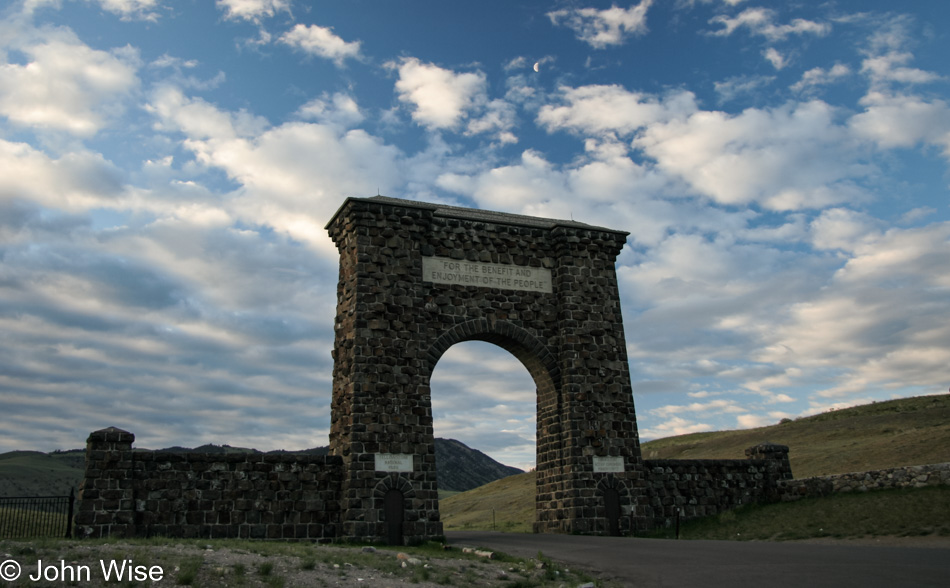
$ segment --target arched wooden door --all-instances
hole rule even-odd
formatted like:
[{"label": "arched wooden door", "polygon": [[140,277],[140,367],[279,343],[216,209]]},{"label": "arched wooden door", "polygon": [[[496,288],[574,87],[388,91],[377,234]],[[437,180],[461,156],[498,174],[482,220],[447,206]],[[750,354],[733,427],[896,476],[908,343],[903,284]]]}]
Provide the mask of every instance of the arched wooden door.
[{"label": "arched wooden door", "polygon": [[391,545],[403,545],[403,531],[402,526],[404,518],[404,494],[399,490],[395,489],[391,489],[386,492],[384,500],[384,510],[387,527],[387,542]]}]

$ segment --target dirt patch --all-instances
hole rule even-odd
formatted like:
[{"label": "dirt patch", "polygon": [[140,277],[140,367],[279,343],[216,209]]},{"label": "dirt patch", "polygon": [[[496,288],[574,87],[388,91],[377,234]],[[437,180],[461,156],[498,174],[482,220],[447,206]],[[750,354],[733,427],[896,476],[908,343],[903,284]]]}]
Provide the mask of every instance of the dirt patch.
[{"label": "dirt patch", "polygon": [[158,544],[154,541],[104,542],[57,540],[20,541],[0,540],[0,572],[6,580],[19,568],[20,578],[4,586],[111,586],[117,578],[123,586],[164,586],[189,585],[203,588],[252,587],[409,586],[432,588],[443,586],[575,586],[594,581],[589,577],[559,566],[555,562],[513,558],[491,559],[453,549],[448,551],[380,548],[288,543],[174,541]]}]

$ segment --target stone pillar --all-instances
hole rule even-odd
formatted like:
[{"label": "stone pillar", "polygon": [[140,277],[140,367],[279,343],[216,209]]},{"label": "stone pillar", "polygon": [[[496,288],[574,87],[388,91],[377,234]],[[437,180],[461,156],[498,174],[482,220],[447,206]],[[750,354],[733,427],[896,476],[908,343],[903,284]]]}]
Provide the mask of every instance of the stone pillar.
[{"label": "stone pillar", "polygon": [[[393,472],[405,477],[413,492],[406,494],[403,528],[406,544],[442,537],[443,533],[439,517],[431,407],[427,378],[420,375],[422,341],[426,337],[425,301],[413,285],[421,272],[420,241],[432,211],[415,207],[396,207],[378,202],[350,199],[327,228],[340,253],[340,272],[334,346],[333,395],[331,415],[330,453],[343,459],[341,539],[386,541],[388,529],[377,487]],[[411,471],[388,472],[378,468],[377,456],[400,455],[411,462]]]},{"label": "stone pillar", "polygon": [[760,495],[759,500],[767,502],[778,502],[782,500],[783,490],[781,486],[783,481],[794,479],[788,455],[789,450],[788,446],[766,442],[746,449],[745,454],[749,460],[763,460],[766,465],[765,479],[761,480]]},{"label": "stone pillar", "polygon": [[132,433],[112,427],[90,433],[87,441],[85,461],[86,467],[78,496],[78,507],[75,519],[75,536],[79,538],[90,537],[95,538],[112,536],[119,537],[134,537],[133,456],[132,447],[135,437]]},{"label": "stone pillar", "polygon": [[554,281],[557,297],[561,391],[559,438],[562,446],[559,473],[555,476],[541,472],[542,465],[539,459],[539,499],[536,531],[601,534],[609,531],[602,489],[609,475],[611,487],[620,493],[624,528],[641,502],[643,469],[627,359],[618,288],[614,265],[616,256],[624,245],[626,234],[558,225],[550,231],[557,248]]},{"label": "stone pillar", "polygon": [[788,480],[793,479],[792,471],[788,455],[789,451],[788,446],[766,442],[749,448],[744,451],[748,459],[754,459],[767,460],[773,463],[770,471],[776,480]]}]

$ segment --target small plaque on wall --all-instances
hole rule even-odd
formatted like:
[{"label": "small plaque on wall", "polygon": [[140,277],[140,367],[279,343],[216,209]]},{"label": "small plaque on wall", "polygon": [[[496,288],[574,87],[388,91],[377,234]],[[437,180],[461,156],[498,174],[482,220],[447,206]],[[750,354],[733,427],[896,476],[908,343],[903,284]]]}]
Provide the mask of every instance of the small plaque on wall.
[{"label": "small plaque on wall", "polygon": [[375,454],[375,470],[386,472],[413,472],[413,454],[394,454],[382,453],[380,454]]},{"label": "small plaque on wall", "polygon": [[594,473],[624,473],[624,461],[622,456],[593,456],[593,467]]}]

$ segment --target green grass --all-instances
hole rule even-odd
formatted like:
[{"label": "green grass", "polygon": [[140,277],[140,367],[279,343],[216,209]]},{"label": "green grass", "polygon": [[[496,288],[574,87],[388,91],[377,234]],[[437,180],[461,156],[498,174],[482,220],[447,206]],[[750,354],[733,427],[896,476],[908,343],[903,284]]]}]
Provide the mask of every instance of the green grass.
[{"label": "green grass", "polygon": [[[683,539],[742,540],[768,540],[777,541],[829,537],[841,539],[889,536],[920,536],[927,535],[950,536],[950,487],[929,487],[917,489],[885,490],[871,492],[838,494],[823,498],[804,499],[795,502],[766,505],[753,505],[682,524],[679,535]],[[675,528],[659,530],[649,536],[663,538],[675,538]]]},{"label": "green grass", "polygon": [[204,562],[203,558],[199,557],[189,557],[180,563],[176,581],[180,585],[192,585],[196,579],[200,570],[200,569]]}]

